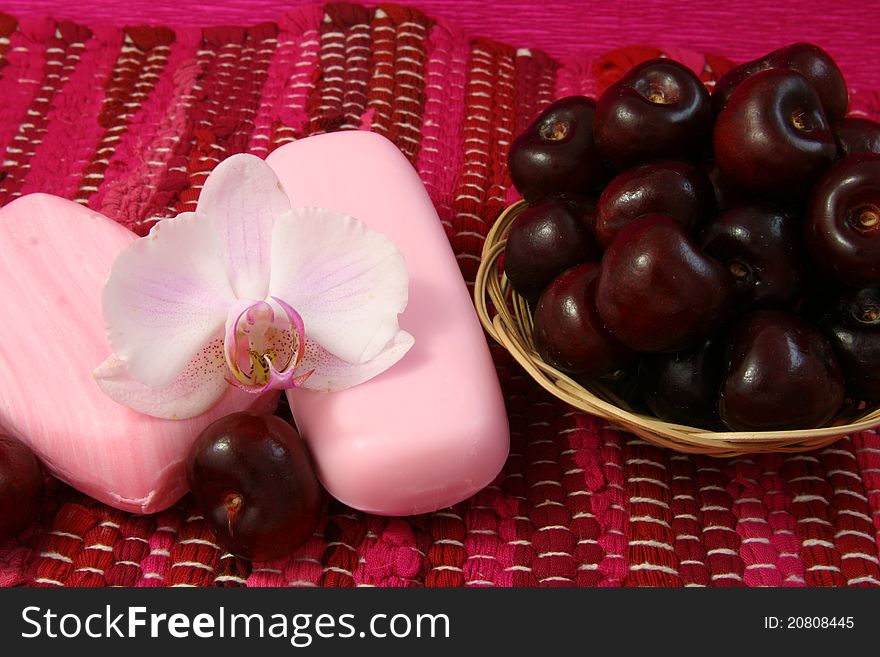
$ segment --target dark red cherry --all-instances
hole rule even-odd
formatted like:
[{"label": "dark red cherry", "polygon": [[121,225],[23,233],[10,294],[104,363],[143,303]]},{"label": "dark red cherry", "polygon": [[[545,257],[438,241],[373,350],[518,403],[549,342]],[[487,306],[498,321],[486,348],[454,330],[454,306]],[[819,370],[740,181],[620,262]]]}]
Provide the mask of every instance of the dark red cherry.
[{"label": "dark red cherry", "polygon": [[257,562],[283,557],[302,545],[312,534],[321,516],[322,493],[305,444],[292,426],[277,416],[235,412],[211,424],[202,432],[191,448],[187,460],[188,483],[197,504],[221,545],[234,554]]},{"label": "dark red cherry", "polygon": [[652,160],[681,159],[688,160],[702,156],[707,149],[712,120],[709,94],[696,74],[687,67],[671,59],[652,59],[635,66],[602,94],[597,104],[594,128],[596,144],[602,157],[618,171]]},{"label": "dark red cherry", "polygon": [[847,117],[835,124],[833,129],[838,147],[838,152],[840,157],[858,153],[867,152],[880,153],[880,124],[867,118],[855,117]]},{"label": "dark red cherry", "polygon": [[755,195],[745,192],[722,173],[714,159],[703,162],[702,169],[709,180],[713,189],[716,208],[720,211],[726,210],[736,206],[748,204],[749,200],[748,197]]},{"label": "dark red cherry", "polygon": [[596,104],[594,100],[583,96],[571,96],[559,100],[548,106],[526,130],[514,140],[509,150],[508,163],[511,178],[515,187],[527,201],[534,202],[545,197],[562,193],[586,193],[596,188],[605,175],[604,166],[596,151],[593,135],[593,126]]},{"label": "dark red cherry", "polygon": [[826,320],[822,326],[836,353],[845,376],[847,392],[854,399],[870,402],[880,402],[880,331],[857,330],[833,320]]},{"label": "dark red cherry", "polygon": [[598,242],[604,247],[608,246],[622,226],[639,216],[650,213],[662,213],[670,215],[692,232],[714,212],[714,198],[712,186],[706,175],[689,163],[673,161],[641,165],[620,173],[610,181],[601,194],[596,207],[595,232]]},{"label": "dark red cherry", "polygon": [[534,313],[534,335],[536,347],[543,360],[564,372],[582,374],[593,377],[610,374],[624,368],[635,359],[635,354],[621,344],[608,333],[598,316],[595,306],[595,296],[599,267],[598,263],[584,263],[567,270],[554,279],[541,296]]},{"label": "dark red cherry", "polygon": [[618,407],[640,413],[649,413],[648,408],[644,404],[639,389],[639,369],[637,356],[626,368],[620,369],[599,377],[573,377],[582,385]]},{"label": "dark red cherry", "polygon": [[810,83],[816,90],[828,119],[833,122],[844,117],[848,103],[848,92],[842,72],[829,54],[821,48],[813,44],[801,42],[789,45],[772,52],[765,56],[743,64],[731,70],[719,79],[714,88],[712,95],[712,108],[717,115],[723,108],[736,88],[747,79],[758,72],[769,69],[794,70],[805,76]]},{"label": "dark red cherry", "polygon": [[749,77],[736,88],[715,122],[713,137],[714,153],[717,164],[726,177],[739,186],[757,193],[778,196],[794,196],[807,189],[834,160],[836,153],[834,138],[816,92],[804,76],[792,70],[769,69]]},{"label": "dark red cherry", "polygon": [[646,404],[654,415],[663,420],[679,424],[716,430],[720,422],[718,414],[718,393],[723,376],[722,359],[722,342],[713,336],[702,343],[688,349],[670,353],[646,355],[640,363],[639,374],[641,392]]},{"label": "dark red cherry", "polygon": [[516,217],[509,230],[504,255],[504,270],[514,290],[527,299],[534,301],[555,276],[576,264],[599,258],[599,251],[589,225],[592,221],[576,214],[579,210],[570,204],[558,199],[550,199],[525,209]]},{"label": "dark red cherry", "polygon": [[849,289],[839,298],[835,309],[821,324],[836,353],[844,373],[848,393],[855,399],[871,402],[880,402],[880,287]]},{"label": "dark red cherry", "polygon": [[769,207],[755,206],[741,206],[722,213],[717,219],[704,229],[702,243],[705,252],[728,267],[734,277],[737,287],[738,308],[763,307],[794,308],[803,294],[806,275],[801,223],[788,214]]},{"label": "dark red cherry", "polygon": [[634,350],[657,352],[679,350],[695,344],[720,326],[729,315],[735,298],[734,278],[725,266],[706,255],[688,234],[684,227],[668,215],[652,214],[642,217],[624,226],[604,253],[596,296],[598,312],[609,331],[620,341]]},{"label": "dark red cherry", "polygon": [[880,288],[875,287],[857,289],[847,288],[839,296],[835,305],[834,313],[841,321],[854,328],[870,330],[880,330]]},{"label": "dark red cherry", "polygon": [[880,285],[880,153],[861,153],[848,156],[837,163],[824,175],[814,188],[806,216],[806,244],[814,262],[830,275],[847,284],[856,287]]},{"label": "dark red cherry", "polygon": [[730,429],[738,431],[755,431],[816,428],[825,424],[836,414],[844,400],[844,381],[842,372],[830,343],[812,324],[783,311],[761,310],[746,316],[735,326],[729,346],[727,374],[722,384],[719,407],[722,420]]},{"label": "dark red cherry", "polygon": [[806,264],[804,284],[804,292],[795,314],[816,325],[828,316],[830,308],[834,307],[840,295],[847,286],[826,274],[814,265],[810,258],[806,258]]},{"label": "dark red cherry", "polygon": [[44,492],[44,477],[40,463],[30,448],[20,441],[9,436],[0,435],[0,542],[15,537],[37,519],[42,507]]}]

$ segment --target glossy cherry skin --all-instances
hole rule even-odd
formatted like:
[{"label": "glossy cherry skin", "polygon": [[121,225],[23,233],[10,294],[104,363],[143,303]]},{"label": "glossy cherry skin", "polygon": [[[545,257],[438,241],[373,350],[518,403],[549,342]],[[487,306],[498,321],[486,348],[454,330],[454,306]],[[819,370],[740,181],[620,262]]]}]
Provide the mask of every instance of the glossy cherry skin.
[{"label": "glossy cherry skin", "polygon": [[530,301],[535,301],[551,280],[561,272],[578,263],[598,259],[599,251],[589,225],[590,221],[582,216],[577,216],[578,208],[560,199],[549,199],[524,209],[514,220],[509,230],[504,255],[504,270],[514,290]]},{"label": "glossy cherry skin", "polygon": [[838,152],[840,157],[858,153],[867,152],[880,153],[880,123],[861,117],[846,117],[834,125],[833,129],[838,147]]},{"label": "glossy cherry skin", "polygon": [[806,78],[795,71],[769,69],[749,77],[736,88],[716,121],[713,134],[714,155],[718,166],[725,176],[741,187],[754,192],[776,196],[790,196],[799,194],[810,186],[831,164],[836,156],[836,144],[818,96]]},{"label": "glossy cherry skin", "polygon": [[836,353],[844,373],[848,393],[855,399],[871,402],[880,402],[880,288],[849,289],[839,299],[836,308],[821,324]]},{"label": "glossy cherry skin", "polygon": [[541,296],[534,314],[534,336],[536,347],[543,360],[564,372],[597,377],[612,373],[625,367],[635,360],[635,354],[612,337],[604,327],[596,311],[595,296],[599,267],[598,263],[583,263],[567,270],[554,279]]},{"label": "glossy cherry skin", "polygon": [[545,197],[563,193],[585,193],[596,188],[605,175],[605,168],[596,150],[593,134],[593,127],[596,105],[595,100],[581,96],[568,96],[549,105],[523,133],[516,137],[511,145],[508,156],[508,165],[513,184],[523,197],[531,203]]},{"label": "glossy cherry skin", "polygon": [[737,307],[741,309],[756,307],[794,308],[803,294],[806,272],[801,223],[792,216],[773,208],[758,206],[740,206],[726,211],[704,229],[701,242],[705,252],[728,267],[735,279],[737,288]]},{"label": "glossy cherry skin", "polygon": [[859,153],[842,159],[822,177],[813,190],[805,220],[805,242],[814,262],[830,275],[850,286],[859,287],[880,285],[880,153]]},{"label": "glossy cherry skin", "polygon": [[642,413],[650,413],[645,405],[639,390],[639,355],[625,368],[614,371],[600,377],[572,377],[579,383],[620,408]]},{"label": "glossy cherry skin", "polygon": [[714,194],[711,183],[704,173],[688,162],[668,161],[660,163],[651,163],[635,167],[619,174],[607,184],[600,196],[596,208],[595,231],[597,241],[604,247],[608,246],[622,226],[642,215],[650,213],[661,213],[670,215],[692,232],[714,212]]},{"label": "glossy cherry skin", "polygon": [[743,64],[731,70],[719,79],[714,88],[712,95],[712,105],[716,114],[721,111],[736,88],[747,79],[758,72],[769,69],[794,70],[803,75],[816,90],[828,119],[833,122],[844,117],[848,103],[848,95],[846,83],[842,73],[830,55],[820,47],[809,43],[799,42],[781,48],[763,57]]},{"label": "glossy cherry skin", "polygon": [[0,542],[15,537],[37,519],[42,507],[44,495],[44,476],[40,463],[30,448],[20,441],[9,436],[0,435]]},{"label": "glossy cherry skin", "polygon": [[840,293],[836,301],[833,314],[839,319],[853,328],[868,330],[880,330],[880,288],[875,287],[861,289],[847,288]]},{"label": "glossy cherry skin", "polygon": [[261,561],[283,557],[297,548],[311,536],[321,516],[322,494],[304,442],[292,426],[277,416],[246,413],[234,413],[214,422],[202,432],[190,450],[187,461],[187,479],[196,502],[221,545],[232,553],[250,560]]},{"label": "glossy cherry skin", "polygon": [[718,405],[719,388],[723,377],[723,342],[715,337],[711,337],[701,343],[688,349],[670,353],[645,355],[639,367],[640,390],[646,404],[654,415],[668,422],[715,430],[719,426]]},{"label": "glossy cherry skin", "polygon": [[596,144],[602,156],[617,172],[651,160],[681,159],[688,160],[704,155],[711,131],[712,115],[709,94],[695,73],[685,66],[671,59],[653,59],[636,65],[602,94],[597,104],[594,128]]},{"label": "glossy cherry skin", "polygon": [[741,205],[748,204],[751,199],[752,194],[746,193],[725,175],[720,169],[714,160],[707,160],[702,165],[702,169],[712,185],[716,207],[718,211],[723,211]]},{"label": "glossy cherry skin", "polygon": [[667,215],[651,214],[642,217],[624,226],[604,253],[596,296],[599,315],[610,332],[620,341],[634,350],[650,352],[676,351],[695,344],[720,326],[729,315],[735,298],[735,284],[732,275],[725,266],[706,255],[688,234],[682,225]]},{"label": "glossy cherry skin", "polygon": [[760,310],[746,316],[734,327],[728,350],[728,369],[721,387],[719,409],[722,420],[732,431],[760,431],[815,428],[826,424],[841,407],[845,396],[843,374],[830,343],[812,324],[782,311]]}]

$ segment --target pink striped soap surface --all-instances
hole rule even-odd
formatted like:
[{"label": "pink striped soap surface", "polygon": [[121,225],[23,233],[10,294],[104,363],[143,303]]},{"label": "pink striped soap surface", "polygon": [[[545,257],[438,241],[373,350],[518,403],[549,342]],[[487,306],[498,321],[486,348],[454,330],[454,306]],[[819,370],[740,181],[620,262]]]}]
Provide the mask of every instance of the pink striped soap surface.
[{"label": "pink striped soap surface", "polygon": [[109,506],[138,513],[153,513],[174,504],[187,490],[184,460],[190,446],[203,428],[216,419],[239,409],[270,410],[272,398],[260,398],[232,388],[211,411],[191,420],[160,420],[133,411],[104,396],[92,377],[93,369],[111,354],[100,304],[101,289],[117,254],[137,236],[115,222],[76,203],[46,194],[31,194],[0,208],[0,244],[4,244],[0,265],[0,305],[3,309],[0,369],[4,374],[0,389],[0,428],[30,445],[53,475]]},{"label": "pink striped soap surface", "polygon": [[311,449],[322,483],[334,497],[354,508],[384,515],[406,515],[432,511],[464,500],[491,482],[502,468],[510,447],[507,417],[497,375],[469,293],[436,212],[415,170],[396,146],[380,135],[363,131],[345,131],[302,139],[274,151],[268,158],[294,205],[330,207],[350,214],[386,234],[404,254],[410,276],[409,305],[400,318],[400,326],[415,336],[415,345],[401,361],[380,376],[348,390],[329,394],[300,390],[287,391],[296,421]]}]

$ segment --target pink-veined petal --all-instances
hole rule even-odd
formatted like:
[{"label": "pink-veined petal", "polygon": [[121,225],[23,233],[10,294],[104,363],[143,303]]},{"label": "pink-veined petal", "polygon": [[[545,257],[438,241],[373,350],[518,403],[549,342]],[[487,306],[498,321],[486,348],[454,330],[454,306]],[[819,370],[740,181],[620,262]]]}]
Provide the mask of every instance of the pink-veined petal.
[{"label": "pink-veined petal", "polygon": [[270,294],[284,300],[295,308],[304,321],[306,334],[332,354],[347,362],[367,362],[373,360],[386,346],[399,330],[398,316],[406,307],[408,295],[408,274],[403,256],[386,236],[353,217],[330,209],[312,208],[297,208],[276,222],[272,238],[272,264]]},{"label": "pink-veined petal", "polygon": [[208,225],[193,213],[184,213],[174,218],[165,219],[156,224],[147,236],[133,242],[114,261],[108,280],[102,291],[102,308],[113,352],[126,363],[131,377],[148,386],[165,387],[172,383],[196,355],[224,325],[228,308],[235,300],[215,236]]},{"label": "pink-veined petal", "polygon": [[276,219],[292,210],[290,202],[277,177],[270,167],[260,158],[249,154],[236,154],[221,162],[211,173],[205,182],[197,204],[196,213],[208,220],[216,233],[232,288],[237,298],[263,299],[268,295],[272,230]]},{"label": "pink-veined petal", "polygon": [[382,373],[397,363],[407,353],[414,343],[414,337],[402,329],[393,336],[391,341],[372,360],[361,363],[352,363],[344,361],[330,353],[319,344],[307,338],[303,357],[297,371],[300,376],[309,375],[298,386],[317,391],[330,392],[346,389],[364,382]]},{"label": "pink-veined petal", "polygon": [[221,340],[215,339],[199,352],[178,377],[169,385],[157,388],[147,386],[132,378],[125,363],[115,355],[111,356],[95,369],[94,378],[104,393],[117,402],[144,414],[166,419],[184,419],[196,416],[206,411],[219,401],[228,387],[225,377],[226,367]]}]

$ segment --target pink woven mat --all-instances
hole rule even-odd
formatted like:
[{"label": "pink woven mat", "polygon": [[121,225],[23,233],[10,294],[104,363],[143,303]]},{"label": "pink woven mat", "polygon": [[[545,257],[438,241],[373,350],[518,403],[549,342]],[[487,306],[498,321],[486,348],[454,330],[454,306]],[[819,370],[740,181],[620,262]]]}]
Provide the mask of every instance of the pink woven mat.
[{"label": "pink woven mat", "polygon": [[[271,563],[248,563],[220,551],[188,498],[156,516],[135,516],[110,509],[55,481],[41,520],[14,541],[0,545],[0,585],[79,585],[514,586],[559,585],[880,586],[880,438],[874,430],[852,435],[823,450],[797,455],[766,455],[725,460],[679,454],[648,445],[554,399],[528,378],[500,347],[491,347],[509,409],[513,448],[501,475],[481,493],[455,506],[418,517],[385,518],[359,513],[327,498],[325,516],[314,536],[294,556]],[[634,62],[661,54],[655,47],[639,47],[557,61],[537,49],[518,48],[485,38],[472,38],[413,9],[387,4],[376,10],[348,3],[296,10],[257,26],[213,28],[95,28],[47,19],[0,18],[0,145],[4,154],[0,184],[0,205],[27,192],[43,191],[78,200],[143,234],[154,218],[191,208],[206,172],[231,153],[246,151],[263,156],[288,141],[321,131],[368,127],[391,138],[416,166],[434,202],[466,279],[473,281],[484,236],[502,208],[510,182],[505,162],[509,141],[553,98],[576,93],[595,94]],[[723,58],[677,47],[662,52],[691,66],[709,83],[731,64]],[[880,97],[874,89],[852,89],[852,112],[880,117]]]},{"label": "pink woven mat", "polygon": [[[482,0],[402,0],[398,3],[416,7],[432,17],[463,28],[470,34],[540,49],[557,58],[586,54],[595,57],[610,49],[642,43],[712,52],[737,60],[748,60],[764,54],[772,43],[811,41],[828,50],[844,68],[853,85],[880,88],[880,41],[870,37],[880,29],[880,3],[855,0],[774,0],[738,0],[734,2],[707,2],[703,0],[641,0],[637,2],[585,2],[581,0],[505,0],[499,3]],[[249,24],[276,19],[282,13],[296,7],[312,4],[314,0],[171,0],[79,0],[1,0],[0,8],[19,17],[49,15],[88,23],[135,24],[143,23],[203,26]],[[368,5],[381,4],[376,0],[369,0]]]}]

